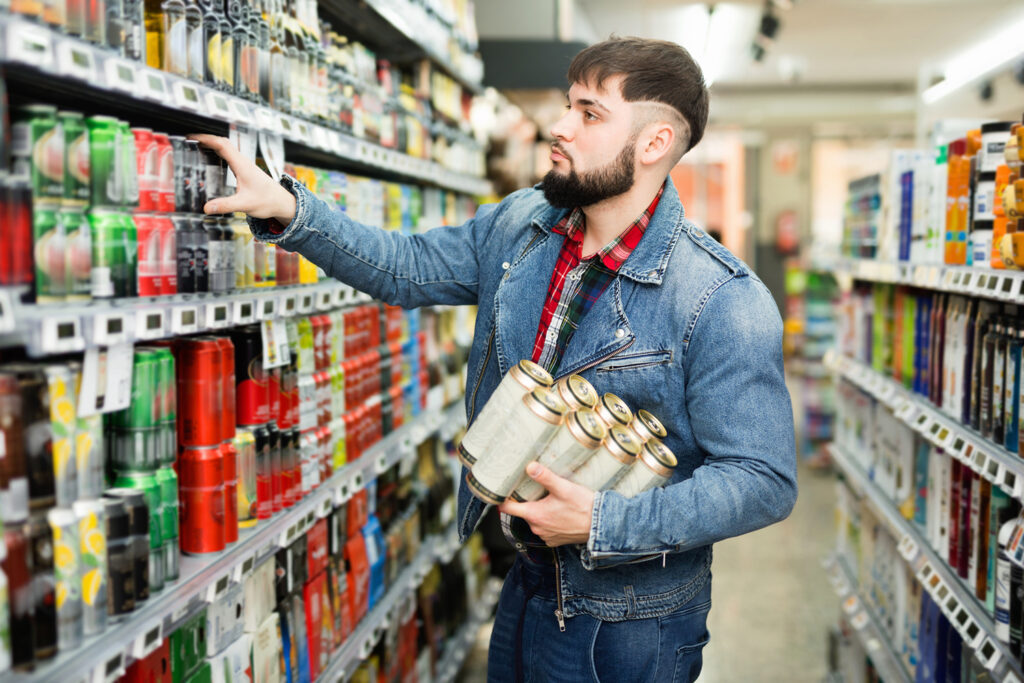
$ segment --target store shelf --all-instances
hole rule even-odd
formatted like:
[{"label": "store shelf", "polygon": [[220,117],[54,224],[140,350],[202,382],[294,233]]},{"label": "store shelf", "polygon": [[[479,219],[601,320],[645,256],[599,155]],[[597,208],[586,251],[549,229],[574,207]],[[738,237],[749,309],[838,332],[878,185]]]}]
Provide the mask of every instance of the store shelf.
[{"label": "store shelf", "polygon": [[1013,453],[938,409],[926,399],[908,390],[896,381],[853,359],[833,353],[825,357],[827,366],[893,410],[894,415],[927,440],[964,464],[993,484],[999,486],[1009,495],[1021,498],[1024,493],[1024,459]]},{"label": "store shelf", "polygon": [[408,602],[422,582],[433,565],[438,562],[449,563],[460,546],[455,523],[452,523],[448,530],[437,538],[425,538],[418,554],[412,563],[403,570],[387,590],[384,596],[361,621],[339,650],[334,655],[318,679],[325,681],[346,681],[362,661],[368,657],[379,639],[393,619],[401,619],[403,614],[408,615],[412,610]]},{"label": "store shelf", "polygon": [[501,591],[502,581],[492,577],[485,586],[479,599],[475,600],[471,606],[472,612],[468,621],[461,627],[459,631],[448,640],[443,657],[437,667],[437,680],[443,683],[452,683],[458,674],[465,660],[475,645],[480,628],[491,618],[493,609],[497,602]]},{"label": "store shelf", "polygon": [[[396,430],[368,449],[362,457],[346,465],[298,504],[251,529],[241,529],[238,541],[225,551],[205,556],[181,556],[179,580],[152,597],[124,621],[85,641],[76,649],[60,654],[50,662],[38,665],[32,674],[10,673],[0,677],[2,683],[36,680],[60,681],[107,680],[134,659],[144,656],[179,625],[197,613],[231,585],[242,581],[262,560],[304,533],[320,518],[330,513],[334,506],[342,504],[367,483],[405,458],[416,458],[416,445],[445,424],[466,422],[461,399],[445,409],[428,410],[410,423]],[[423,548],[450,548],[451,544],[425,540]]]},{"label": "store shelf", "polygon": [[859,259],[838,261],[835,265],[835,270],[860,280],[874,282],[900,284],[1014,303],[1024,303],[1024,272],[961,266],[898,264]]},{"label": "store shelf", "polygon": [[364,0],[357,2],[349,0],[333,0],[321,4],[320,13],[329,20],[339,20],[346,25],[355,28],[364,41],[384,56],[399,62],[407,62],[426,57],[457,81],[465,88],[474,94],[482,94],[483,64],[479,57],[472,55],[461,55],[464,65],[456,64],[447,53],[447,42],[451,33],[437,25],[439,21],[430,17],[423,5],[403,0]]},{"label": "store shelf", "polygon": [[881,680],[891,683],[913,683],[914,676],[909,672],[884,631],[870,603],[866,601],[858,589],[858,582],[844,557],[837,555],[826,560],[825,567],[832,585],[841,601],[842,608],[864,650],[873,662]]},{"label": "store shelf", "polygon": [[999,681],[1024,679],[1016,657],[1012,655],[1008,647],[997,639],[993,621],[982,604],[978,602],[972,589],[937,555],[914,524],[903,517],[895,505],[867,475],[846,450],[836,444],[830,444],[829,449],[835,463],[845,475],[852,488],[867,500],[871,508],[899,542],[897,548],[918,581],[937,603],[978,659]]},{"label": "store shelf", "polygon": [[[0,59],[8,67],[6,76],[17,84],[17,92],[44,94],[79,109],[85,103],[119,115],[144,117],[147,122],[162,121],[179,130],[186,126],[196,131],[227,133],[226,125],[235,124],[283,137],[301,151],[299,155],[326,158],[375,173],[385,174],[473,195],[489,194],[492,185],[485,179],[449,170],[435,162],[412,157],[216,90],[195,82],[117,56],[107,50],[32,22],[8,15],[0,15]],[[38,76],[40,72],[47,76],[41,82]]]}]

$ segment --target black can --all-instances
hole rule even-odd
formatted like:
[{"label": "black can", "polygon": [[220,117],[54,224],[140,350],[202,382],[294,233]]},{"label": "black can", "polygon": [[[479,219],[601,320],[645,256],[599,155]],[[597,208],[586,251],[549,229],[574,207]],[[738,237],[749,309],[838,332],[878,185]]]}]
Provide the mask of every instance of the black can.
[{"label": "black can", "polygon": [[284,496],[282,471],[282,433],[274,421],[266,423],[269,436],[269,458],[271,475],[273,512],[275,513],[283,509]]},{"label": "black can", "polygon": [[216,216],[204,216],[202,224],[208,240],[208,271],[209,291],[217,293],[226,291],[226,284],[223,269],[224,256],[222,252],[224,244],[223,234]]},{"label": "black can", "polygon": [[195,244],[192,233],[191,218],[186,214],[173,214],[172,219],[175,228],[177,261],[177,293],[192,293],[196,291],[195,265]]},{"label": "black can", "polygon": [[200,148],[201,162],[204,166],[205,180],[205,197],[206,201],[222,196],[225,192],[225,167],[224,160],[215,152],[209,149],[204,148]]},{"label": "black can", "polygon": [[206,166],[198,142],[193,140],[186,140],[186,158],[189,175],[189,184],[191,188],[190,199],[190,212],[202,214],[206,200]]},{"label": "black can", "polygon": [[195,279],[195,292],[210,292],[210,237],[205,228],[203,216],[194,214],[191,217],[191,231],[194,247]]},{"label": "black can", "polygon": [[172,149],[174,164],[175,212],[190,212],[192,207],[191,186],[191,175],[188,169],[189,161],[186,140],[183,136],[169,136]]},{"label": "black can", "polygon": [[257,507],[256,511],[257,519],[269,519],[273,513],[272,487],[271,480],[272,476],[270,462],[269,432],[265,424],[247,427],[252,432],[255,443],[255,458],[257,482]]},{"label": "black can", "polygon": [[57,653],[57,635],[56,581],[54,571],[54,552],[52,531],[44,511],[32,514],[25,528],[25,535],[28,540],[31,553],[32,570],[31,588],[33,607],[32,627],[33,637],[33,654],[36,661],[51,658]]},{"label": "black can", "polygon": [[130,529],[130,545],[133,567],[133,583],[136,603],[147,600],[150,594],[149,562],[150,548],[149,509],[147,505],[144,491],[132,488],[115,488],[105,491],[105,497],[123,501],[128,514]]},{"label": "black can", "polygon": [[289,436],[289,449],[287,462],[283,464],[286,471],[291,471],[293,474],[294,497],[296,502],[302,497],[302,475],[301,452],[301,436],[299,428],[297,426],[285,431]]},{"label": "black can", "polygon": [[222,266],[224,282],[224,291],[230,291],[235,288],[236,276],[236,265],[234,235],[229,215],[221,215],[217,217],[217,221],[221,234],[222,244],[220,253],[222,261]]},{"label": "black can", "polygon": [[108,598],[108,614],[115,623],[133,611],[135,607],[134,561],[132,547],[131,520],[123,499],[106,497],[102,499],[106,521],[107,540]]},{"label": "black can", "polygon": [[52,448],[53,438],[47,377],[42,367],[27,363],[17,363],[3,367],[5,372],[14,374],[17,379],[21,403],[21,426],[23,438],[23,450],[27,467],[29,504],[30,510],[45,512],[56,505],[56,490]]}]

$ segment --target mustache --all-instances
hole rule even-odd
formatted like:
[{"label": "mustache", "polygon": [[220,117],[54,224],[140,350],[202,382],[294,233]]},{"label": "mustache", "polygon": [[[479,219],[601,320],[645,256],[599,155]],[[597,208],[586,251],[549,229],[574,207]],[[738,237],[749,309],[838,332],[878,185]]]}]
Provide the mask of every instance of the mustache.
[{"label": "mustache", "polygon": [[551,147],[552,151],[558,152],[560,154],[570,161],[573,160],[570,154],[560,145],[556,142],[557,143],[552,143]]}]

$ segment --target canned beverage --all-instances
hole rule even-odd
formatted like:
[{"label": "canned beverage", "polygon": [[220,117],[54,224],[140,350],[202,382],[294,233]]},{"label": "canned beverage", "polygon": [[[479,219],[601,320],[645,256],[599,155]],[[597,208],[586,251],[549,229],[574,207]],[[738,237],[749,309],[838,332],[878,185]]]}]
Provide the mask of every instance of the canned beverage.
[{"label": "canned beverage", "polygon": [[266,425],[244,427],[251,431],[254,436],[256,472],[256,496],[257,502],[256,513],[257,519],[269,519],[273,513],[273,492],[269,432]]},{"label": "canned beverage", "polygon": [[34,273],[32,208],[32,192],[30,183],[26,178],[6,176],[0,171],[0,186],[2,205],[0,209],[0,217],[5,223],[5,238],[0,245],[0,284],[12,286],[32,284]]},{"label": "canned beverage", "polygon": [[273,368],[267,371],[268,379],[269,419],[280,427],[281,403],[281,368]]},{"label": "canned beverage", "polygon": [[25,527],[25,535],[28,540],[31,553],[33,616],[32,626],[33,634],[33,653],[36,660],[50,659],[55,655],[57,650],[57,634],[56,586],[53,559],[53,534],[44,512],[32,513]]},{"label": "canned beverage", "polygon": [[105,497],[121,500],[125,506],[129,519],[129,546],[132,562],[132,571],[135,602],[147,600],[151,590],[156,591],[161,590],[163,586],[161,566],[159,575],[155,575],[151,572],[149,531],[150,519],[150,512],[146,502],[145,494],[142,490],[131,488],[111,488],[104,493]]},{"label": "canned beverage", "polygon": [[21,406],[22,450],[28,478],[28,491],[29,511],[44,511],[55,506],[55,488],[52,443],[53,438],[46,376],[42,367],[27,362],[5,365],[4,370],[14,376],[17,380]]},{"label": "canned beverage", "polygon": [[156,220],[156,214],[148,213],[135,213],[134,220],[137,230],[137,291],[139,296],[148,297],[158,296],[163,292],[163,286],[161,280],[161,260],[162,256],[161,243],[162,236],[160,226]]},{"label": "canned beverage", "polygon": [[176,581],[179,577],[179,557],[178,538],[179,534],[178,519],[178,479],[174,470],[168,466],[158,470],[156,475],[161,491],[161,521],[164,544],[163,550],[164,562],[164,582]]},{"label": "canned beverage", "polygon": [[257,522],[257,488],[256,465],[256,447],[255,438],[251,430],[238,427],[234,440],[237,457],[238,481],[237,496],[238,523],[240,528],[249,528],[255,526]]},{"label": "canned beverage", "polygon": [[225,194],[225,165],[224,161],[219,154],[208,148],[200,148],[199,151],[201,161],[204,167],[205,183],[205,200],[207,201],[221,196]]},{"label": "canned beverage", "polygon": [[26,105],[17,110],[15,122],[12,127],[11,150],[15,160],[15,174],[30,178],[32,197],[37,201],[42,199],[61,200],[64,192],[64,136],[58,120],[56,107],[47,105]]},{"label": "canned beverage", "polygon": [[633,431],[617,423],[609,428],[608,435],[597,452],[575,471],[569,479],[593,491],[598,491],[614,487],[636,460],[643,446]]},{"label": "canned beverage", "polygon": [[56,114],[64,136],[64,160],[63,167],[64,173],[62,198],[65,205],[86,206],[90,197],[90,150],[89,133],[81,112],[61,111]]},{"label": "canned beverage", "polygon": [[300,430],[296,427],[288,429],[287,433],[289,438],[288,442],[289,446],[283,467],[290,472],[291,482],[291,497],[297,503],[304,495],[302,479],[301,439]]},{"label": "canned beverage", "polygon": [[216,446],[222,442],[223,427],[220,420],[224,393],[223,387],[224,377],[222,353],[215,338],[209,337],[188,338],[176,341],[177,395],[189,398],[179,403],[178,424],[178,446],[191,447]]},{"label": "canned beverage", "polygon": [[234,245],[234,260],[235,288],[249,288],[255,285],[254,275],[255,267],[255,240],[245,220],[235,215],[229,221],[232,231],[232,237]]},{"label": "canned beverage", "polygon": [[45,368],[50,411],[50,423],[53,435],[52,449],[54,473],[56,507],[69,507],[79,496],[77,462],[74,452],[74,444],[76,420],[74,398],[74,379],[69,367],[61,365],[50,365]]},{"label": "canned beverage", "polygon": [[107,559],[106,526],[103,503],[99,500],[75,501],[72,508],[78,521],[78,536],[80,545],[81,577],[81,592],[83,607],[83,635],[88,636],[97,634],[105,630],[107,622]]},{"label": "canned beverage", "polygon": [[28,516],[28,470],[24,434],[22,398],[17,376],[10,372],[0,372],[0,437],[5,445],[5,453],[3,465],[0,469],[0,509],[7,517],[7,521],[22,520]]},{"label": "canned beverage", "polygon": [[129,260],[129,239],[134,240],[134,224],[131,233],[126,233],[126,222],[131,222],[131,217],[117,209],[100,207],[91,209],[88,218],[93,240],[91,280],[91,291],[93,298],[109,298],[129,296],[135,289],[134,282],[135,271],[134,266],[135,245],[131,244],[131,259]]},{"label": "canned beverage", "polygon": [[89,202],[92,208],[121,205],[123,198],[118,176],[119,138],[120,134],[117,119],[109,116],[94,116],[86,118],[90,150],[90,193]]},{"label": "canned beverage", "polygon": [[272,498],[272,512],[276,513],[284,508],[284,493],[281,454],[281,432],[273,422],[268,422],[266,426],[268,433],[268,448],[270,463]]},{"label": "canned beverage", "polygon": [[174,228],[176,248],[176,269],[177,291],[181,293],[191,293],[196,291],[195,251],[196,244],[192,229],[191,218],[186,214],[173,214],[171,218]]},{"label": "canned beverage", "polygon": [[66,16],[65,31],[70,35],[81,38],[85,32],[86,10],[86,0],[67,0],[66,7]]},{"label": "canned beverage", "polygon": [[33,661],[32,632],[32,592],[29,548],[22,524],[12,524],[15,520],[8,519],[3,532],[3,542],[0,542],[0,561],[2,561],[2,572],[9,583],[9,600],[5,606],[9,608],[10,640],[10,652],[13,665],[17,668],[30,668]]},{"label": "canned beverage", "polygon": [[205,171],[206,167],[197,141],[187,139],[185,143],[186,153],[186,166],[187,178],[190,189],[189,196],[191,204],[189,210],[197,214],[203,214],[203,209],[206,202],[205,177]]},{"label": "canned beverage", "polygon": [[130,208],[137,208],[139,201],[139,192],[137,150],[135,137],[127,123],[123,121],[118,121],[118,153],[116,167],[123,205]]},{"label": "canned beverage", "polygon": [[238,541],[239,526],[238,509],[238,494],[237,452],[232,439],[221,444],[221,452],[223,465],[224,485],[224,535],[226,545]]},{"label": "canned beverage", "polygon": [[157,381],[159,370],[159,361],[156,350],[138,346],[134,351],[131,393],[129,408],[110,414],[108,421],[112,428],[112,458],[114,469],[121,471],[150,471],[156,468],[160,449],[158,428],[160,406],[157,394]]},{"label": "canned beverage", "polygon": [[165,347],[159,347],[154,350],[157,355],[158,370],[157,375],[157,399],[160,405],[158,427],[159,435],[158,455],[157,459],[159,466],[173,465],[176,453],[176,424],[177,388],[174,356],[170,349]]},{"label": "canned beverage", "polygon": [[154,133],[153,138],[157,147],[157,210],[164,213],[170,213],[176,211],[175,162],[174,149],[167,134],[160,133]]},{"label": "canned beverage", "polygon": [[203,215],[190,215],[191,232],[194,248],[195,278],[195,292],[206,292],[211,291],[210,286],[210,236],[205,229]]},{"label": "canned beverage", "polygon": [[236,413],[235,359],[235,348],[230,338],[226,337],[216,337],[216,343],[221,352],[222,369],[224,380],[222,384],[222,409],[220,414],[221,424],[221,441],[233,441],[235,437]]},{"label": "canned beverage", "polygon": [[593,409],[596,405],[598,398],[597,392],[589,382],[579,375],[569,375],[558,380],[553,386],[563,400],[574,410],[581,408]]},{"label": "canned beverage", "polygon": [[[146,41],[144,19],[144,0],[124,0],[124,47],[123,54],[132,61],[141,62],[145,61]],[[76,0],[68,0],[69,3]]]},{"label": "canned beverage", "polygon": [[227,275],[224,271],[225,257],[221,250],[224,244],[223,235],[216,216],[203,216],[202,221],[202,227],[207,239],[208,277],[208,291],[220,293],[228,290]]},{"label": "canned beverage", "polygon": [[64,227],[58,219],[59,205],[55,203],[36,201],[33,207],[33,226],[35,265],[36,299],[40,302],[51,302],[64,300],[66,296],[66,254],[67,248]]},{"label": "canned beverage", "polygon": [[652,414],[648,411],[641,409],[636,414],[629,426],[643,444],[652,439],[660,440],[667,436],[667,430],[660,421]]},{"label": "canned beverage", "polygon": [[222,551],[225,547],[225,527],[223,460],[220,445],[197,448],[184,448],[179,452],[180,544],[182,552],[189,554],[199,554]]},{"label": "canned beverage", "polygon": [[159,146],[152,130],[147,128],[132,128],[131,131],[135,138],[137,175],[139,188],[139,210],[145,212],[153,212],[159,210],[159,193],[160,172],[159,165]]},{"label": "canned beverage", "polygon": [[58,215],[58,220],[62,227],[65,239],[65,291],[67,300],[87,300],[91,298],[92,243],[90,226],[83,207],[63,204]]},{"label": "canned beverage", "polygon": [[164,295],[171,295],[177,293],[178,289],[177,282],[177,235],[173,222],[167,214],[157,213],[152,217],[159,235],[159,294]]},{"label": "canned beverage", "polygon": [[13,13],[32,18],[41,19],[43,14],[43,4],[42,0],[10,0],[10,9]]},{"label": "canned beverage", "polygon": [[258,287],[262,287],[267,284],[266,261],[265,251],[272,246],[258,240],[253,239],[251,244],[253,253],[253,286]]},{"label": "canned beverage", "polygon": [[84,35],[85,39],[97,45],[104,46],[107,44],[107,27],[108,23],[107,0],[86,0],[85,7],[85,20]]},{"label": "canned beverage", "polygon": [[624,400],[616,395],[609,392],[604,394],[598,402],[595,409],[598,415],[608,428],[618,425],[624,427],[628,427],[633,420],[633,413]]},{"label": "canned beverage", "polygon": [[53,539],[53,561],[56,586],[57,632],[58,650],[65,651],[78,647],[81,642],[83,625],[83,609],[80,578],[80,544],[77,518],[71,508],[55,508],[46,513]]},{"label": "canned beverage", "polygon": [[168,136],[173,153],[174,208],[178,212],[188,212],[192,210],[191,183],[191,175],[188,168],[188,155],[186,145],[186,139],[182,136]]},{"label": "canned beverage", "polygon": [[269,377],[263,366],[262,340],[259,325],[250,325],[231,330],[231,338],[235,347],[236,418],[238,424],[247,425],[263,424],[269,421]]},{"label": "canned beverage", "polygon": [[677,460],[672,452],[659,439],[651,437],[645,442],[636,460],[614,486],[613,490],[628,498],[633,497],[650,489],[662,486],[670,479],[677,464]]},{"label": "canned beverage", "polygon": [[163,54],[162,67],[165,71],[184,77],[188,76],[188,36],[185,15],[185,3],[168,3],[160,14],[162,21]]},{"label": "canned beverage", "polygon": [[114,482],[114,487],[140,489],[145,495],[145,499],[149,512],[149,547],[150,551],[160,548],[163,542],[161,511],[161,489],[154,473],[138,472],[119,472]]},{"label": "canned beverage", "polygon": [[[75,454],[78,476],[78,493],[80,499],[88,499],[97,498],[101,495],[104,484],[104,460],[105,446],[102,415],[84,416],[78,415],[76,419],[75,442]],[[77,362],[69,364],[72,372],[75,398],[79,397],[82,375],[81,364]]]},{"label": "canned beverage", "polygon": [[123,621],[135,608],[134,560],[132,546],[130,518],[125,503],[121,499],[105,497],[101,499],[106,521],[106,543],[108,582],[107,599],[108,615],[112,623]]}]

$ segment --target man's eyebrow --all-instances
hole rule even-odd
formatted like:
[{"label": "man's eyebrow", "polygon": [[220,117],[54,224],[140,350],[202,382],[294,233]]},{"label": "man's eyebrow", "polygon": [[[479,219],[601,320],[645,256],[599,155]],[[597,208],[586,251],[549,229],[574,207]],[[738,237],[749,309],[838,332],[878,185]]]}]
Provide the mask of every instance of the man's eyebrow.
[{"label": "man's eyebrow", "polygon": [[[585,107],[596,107],[610,113],[610,110],[598,100],[583,98],[577,98],[576,103]],[[566,98],[570,105],[572,104],[572,100],[568,94],[566,94]]]}]

